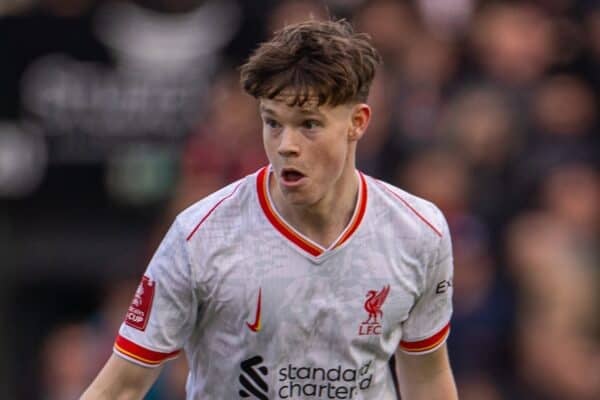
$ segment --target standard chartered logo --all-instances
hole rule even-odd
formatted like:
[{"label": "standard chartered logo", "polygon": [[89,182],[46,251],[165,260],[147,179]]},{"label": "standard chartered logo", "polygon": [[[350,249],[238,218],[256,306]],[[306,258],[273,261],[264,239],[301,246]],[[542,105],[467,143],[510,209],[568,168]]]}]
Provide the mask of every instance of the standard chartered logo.
[{"label": "standard chartered logo", "polygon": [[251,396],[260,400],[268,400],[267,394],[268,390],[268,386],[263,377],[266,377],[268,373],[268,368],[262,364],[264,359],[260,356],[255,356],[242,362],[240,366],[242,373],[239,377],[240,384],[242,385],[242,389],[239,390],[239,395],[243,398],[247,398]]},{"label": "standard chartered logo", "polygon": [[372,371],[372,360],[357,369],[344,368],[340,365],[333,368],[324,368],[304,366],[295,366],[292,364],[278,370],[278,380],[280,384],[278,388],[278,398],[285,399],[289,399],[308,398],[312,397],[322,399],[353,399],[359,391],[368,389],[371,385],[373,376]]},{"label": "standard chartered logo", "polygon": [[[359,368],[345,368],[341,365],[325,368],[310,366],[301,366],[290,364],[279,369],[277,373],[278,383],[275,388],[277,399],[304,399],[308,398],[323,399],[355,399],[360,391],[364,391],[371,387],[373,376],[373,361],[368,361]],[[250,397],[262,400],[268,400],[269,387],[267,383],[269,370],[264,364],[263,358],[257,355],[242,362],[240,366],[242,372],[239,377],[241,388],[238,392],[241,398],[246,399]]]}]

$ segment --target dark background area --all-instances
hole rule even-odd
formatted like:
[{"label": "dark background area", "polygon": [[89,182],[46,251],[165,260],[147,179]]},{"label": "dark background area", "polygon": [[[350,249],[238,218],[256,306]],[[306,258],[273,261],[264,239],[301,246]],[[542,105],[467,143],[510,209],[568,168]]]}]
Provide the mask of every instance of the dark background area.
[{"label": "dark background area", "polygon": [[[0,393],[11,399],[71,399],[81,393],[110,354],[115,333],[146,264],[174,216],[196,200],[265,164],[256,103],[240,91],[237,68],[257,44],[283,23],[331,15],[350,19],[357,29],[371,34],[385,61],[370,93],[375,118],[359,147],[359,169],[437,203],[450,222],[456,262],[453,330],[448,343],[461,399],[596,399],[600,397],[600,290],[598,240],[600,213],[598,86],[600,82],[600,3],[590,0],[483,1],[385,0],[276,1],[124,0],[3,0],[0,8]],[[185,359],[171,363],[147,399],[184,399]]]}]

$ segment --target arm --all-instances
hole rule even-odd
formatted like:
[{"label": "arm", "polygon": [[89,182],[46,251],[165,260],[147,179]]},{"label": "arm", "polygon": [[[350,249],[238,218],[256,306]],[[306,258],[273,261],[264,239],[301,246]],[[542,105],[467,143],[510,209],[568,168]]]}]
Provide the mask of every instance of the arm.
[{"label": "arm", "polygon": [[175,221],[152,259],[137,289],[124,321],[119,330],[113,347],[114,353],[90,386],[82,396],[80,400],[140,400],[150,388],[160,373],[160,365],[170,359],[177,357],[194,326],[198,304],[194,296],[193,279],[185,245],[185,236],[178,230],[178,226]]},{"label": "arm", "polygon": [[446,345],[444,344],[434,351],[428,354],[418,355],[407,354],[400,350],[396,351],[396,371],[400,388],[402,399],[409,400],[458,400],[458,396],[457,391],[449,361]]},{"label": "arm", "polygon": [[125,360],[113,354],[95,379],[79,400],[141,400],[157,378],[161,371],[161,367],[151,368],[140,366]]}]

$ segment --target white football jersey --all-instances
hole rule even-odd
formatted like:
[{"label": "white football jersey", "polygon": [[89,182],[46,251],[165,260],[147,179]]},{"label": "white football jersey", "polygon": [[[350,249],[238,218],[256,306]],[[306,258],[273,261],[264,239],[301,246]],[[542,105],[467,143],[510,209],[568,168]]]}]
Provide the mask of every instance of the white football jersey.
[{"label": "white football jersey", "polygon": [[453,272],[450,237],[445,219],[434,205],[388,184],[357,172],[360,190],[355,211],[346,229],[329,248],[323,248],[291,227],[277,212],[267,190],[271,168],[266,167],[199,201],[177,217],[151,261],[134,297],[114,346],[117,355],[147,367],[156,366],[184,351],[191,367],[187,385],[187,399],[396,399],[388,361],[397,349],[416,354],[433,351],[444,342],[449,332]]}]

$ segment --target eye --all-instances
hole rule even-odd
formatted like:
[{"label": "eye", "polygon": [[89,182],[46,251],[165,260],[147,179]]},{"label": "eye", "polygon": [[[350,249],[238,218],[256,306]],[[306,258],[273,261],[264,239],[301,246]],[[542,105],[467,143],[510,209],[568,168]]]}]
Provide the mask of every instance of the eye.
[{"label": "eye", "polygon": [[320,121],[311,119],[307,120],[304,120],[302,123],[302,127],[310,130],[315,129],[321,126],[322,125]]},{"label": "eye", "polygon": [[269,118],[264,118],[264,124],[273,129],[275,129],[279,127],[280,126],[278,122],[273,119]]}]

